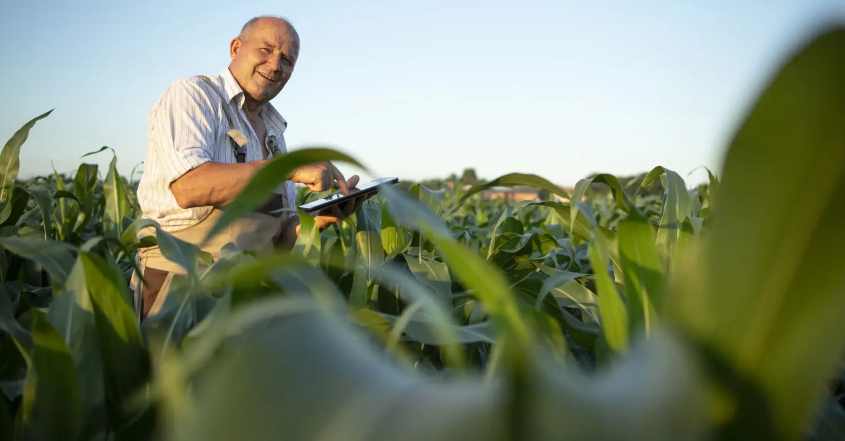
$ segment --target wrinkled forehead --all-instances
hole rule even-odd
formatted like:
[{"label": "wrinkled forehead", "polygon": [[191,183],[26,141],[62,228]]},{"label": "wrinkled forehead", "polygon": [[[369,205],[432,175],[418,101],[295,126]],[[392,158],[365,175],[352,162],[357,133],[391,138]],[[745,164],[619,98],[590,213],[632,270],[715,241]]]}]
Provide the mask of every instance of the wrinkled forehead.
[{"label": "wrinkled forehead", "polygon": [[255,40],[260,43],[270,44],[289,53],[298,54],[299,48],[299,37],[294,28],[284,21],[275,19],[263,19],[257,22],[247,37],[248,40]]}]

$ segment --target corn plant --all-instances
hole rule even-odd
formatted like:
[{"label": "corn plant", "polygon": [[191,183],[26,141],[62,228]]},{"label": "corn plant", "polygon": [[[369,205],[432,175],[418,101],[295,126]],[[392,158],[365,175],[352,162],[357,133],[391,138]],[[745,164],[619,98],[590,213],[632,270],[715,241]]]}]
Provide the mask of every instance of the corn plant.
[{"label": "corn plant", "polygon": [[[845,30],[836,28],[820,33],[779,68],[735,131],[719,174],[692,189],[676,171],[656,166],[634,185],[607,173],[585,177],[568,193],[539,176],[514,172],[468,189],[431,189],[417,183],[383,190],[351,218],[321,233],[302,212],[302,231],[293,247],[266,256],[228,246],[216,261],[140,216],[131,181],[119,176],[114,158],[103,180],[94,165],[82,164],[73,179],[59,174],[18,183],[19,150],[42,114],[15,133],[0,153],[0,431],[1,439],[122,440],[334,439],[353,440],[633,440],[844,439],[842,360],[845,338],[839,320],[845,309],[840,267],[845,263],[841,200],[845,197]],[[308,148],[271,160],[226,209],[215,230],[259,207],[295,167],[327,159],[367,168],[353,157],[331,149]],[[174,279],[161,312],[138,323],[137,303],[127,289],[136,249],[154,245],[187,273]],[[497,186],[529,186],[549,193],[545,199],[515,203],[483,199],[484,190]],[[143,227],[155,227],[157,235],[139,240],[136,233]],[[299,202],[317,196],[298,190]]]}]

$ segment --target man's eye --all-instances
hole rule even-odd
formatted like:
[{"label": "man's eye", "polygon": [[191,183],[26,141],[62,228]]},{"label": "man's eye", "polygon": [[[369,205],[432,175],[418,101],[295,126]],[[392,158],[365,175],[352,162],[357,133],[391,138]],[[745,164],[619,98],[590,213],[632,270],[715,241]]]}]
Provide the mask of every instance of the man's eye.
[{"label": "man's eye", "polygon": [[260,50],[265,53],[269,53],[271,52],[269,48],[261,48]]}]

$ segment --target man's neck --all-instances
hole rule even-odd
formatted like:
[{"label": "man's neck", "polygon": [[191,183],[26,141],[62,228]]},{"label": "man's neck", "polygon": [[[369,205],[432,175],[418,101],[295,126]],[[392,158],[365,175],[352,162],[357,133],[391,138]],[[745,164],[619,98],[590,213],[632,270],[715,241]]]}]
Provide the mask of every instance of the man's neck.
[{"label": "man's neck", "polygon": [[257,117],[264,105],[264,104],[257,101],[249,97],[248,95],[244,94],[244,106],[243,106],[245,113],[249,116]]}]

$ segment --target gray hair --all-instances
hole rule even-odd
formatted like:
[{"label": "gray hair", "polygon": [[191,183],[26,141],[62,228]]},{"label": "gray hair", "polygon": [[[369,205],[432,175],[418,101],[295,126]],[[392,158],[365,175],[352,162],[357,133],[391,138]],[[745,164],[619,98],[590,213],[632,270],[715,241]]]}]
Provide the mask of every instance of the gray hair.
[{"label": "gray hair", "polygon": [[290,29],[296,37],[298,43],[299,37],[298,33],[290,21],[286,18],[281,16],[268,15],[264,15],[255,17],[246,22],[239,33],[238,38],[244,41],[248,39],[249,35],[256,24],[260,19],[264,19],[266,18],[279,20],[286,24]]}]

